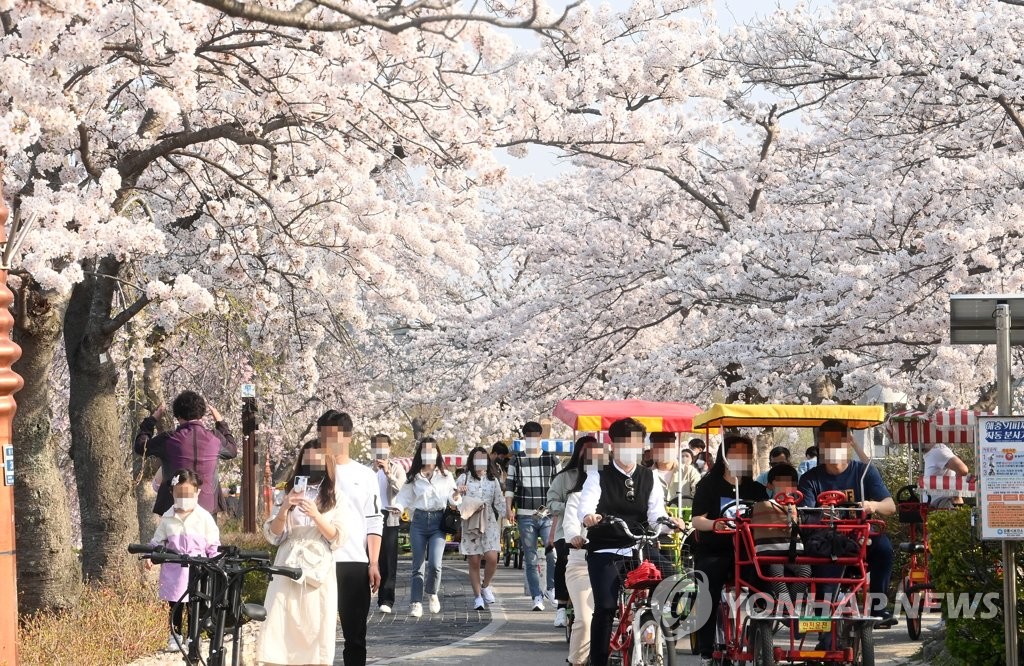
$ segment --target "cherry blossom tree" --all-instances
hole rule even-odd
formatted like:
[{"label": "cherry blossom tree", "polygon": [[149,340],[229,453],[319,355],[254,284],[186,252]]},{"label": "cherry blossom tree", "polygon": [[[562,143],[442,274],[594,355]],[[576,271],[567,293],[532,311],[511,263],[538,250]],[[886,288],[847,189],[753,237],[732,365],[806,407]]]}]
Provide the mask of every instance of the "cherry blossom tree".
[{"label": "cherry blossom tree", "polygon": [[[431,21],[431,30],[383,30],[367,20],[338,35],[250,24],[184,1],[133,3],[111,1],[4,7],[1,75],[6,84],[0,103],[0,150],[10,165],[4,177],[17,217],[35,224],[24,246],[19,296],[23,313],[53,312],[55,327],[38,332],[38,354],[53,353],[62,332],[68,361],[72,450],[81,509],[84,574],[105,581],[131,572],[123,546],[137,536],[135,513],[124,499],[129,480],[117,387],[122,372],[115,352],[129,322],[143,361],[151,332],[169,335],[219,307],[249,318],[243,335],[253,354],[275,355],[296,368],[288,380],[311,396],[320,382],[319,355],[328,346],[355,346],[391,328],[392,319],[431,320],[430,282],[475,269],[475,252],[467,245],[465,230],[481,223],[476,188],[501,177],[490,152],[494,110],[505,109],[501,92],[487,85],[488,74],[510,53],[509,40],[482,21]],[[41,431],[25,451],[53,456]],[[59,401],[39,391],[40,413]],[[22,343],[35,331],[26,320]]]}]

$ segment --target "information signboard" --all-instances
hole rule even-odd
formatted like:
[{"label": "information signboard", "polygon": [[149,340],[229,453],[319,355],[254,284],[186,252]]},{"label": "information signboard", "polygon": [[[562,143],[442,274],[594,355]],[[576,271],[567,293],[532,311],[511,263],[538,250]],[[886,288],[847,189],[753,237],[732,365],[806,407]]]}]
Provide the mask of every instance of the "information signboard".
[{"label": "information signboard", "polygon": [[978,417],[977,469],[981,487],[978,497],[982,520],[982,540],[1024,540],[1024,417]]}]

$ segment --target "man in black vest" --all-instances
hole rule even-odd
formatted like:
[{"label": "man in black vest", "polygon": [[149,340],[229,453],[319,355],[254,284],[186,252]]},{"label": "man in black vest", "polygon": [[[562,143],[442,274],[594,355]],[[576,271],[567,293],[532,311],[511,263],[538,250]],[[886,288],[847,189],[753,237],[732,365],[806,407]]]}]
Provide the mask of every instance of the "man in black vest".
[{"label": "man in black vest", "polygon": [[[612,443],[613,461],[596,474],[588,474],[580,496],[579,516],[588,529],[587,560],[594,598],[594,612],[591,627],[591,665],[606,666],[609,656],[609,644],[622,581],[621,561],[631,556],[634,541],[612,525],[598,525],[604,516],[614,516],[624,520],[634,534],[650,525],[654,525],[659,518],[668,518],[661,484],[656,482],[653,471],[638,464],[642,457],[646,431],[643,425],[633,419],[622,419],[611,424],[608,430]],[[680,530],[686,525],[682,520],[673,519]],[[648,553],[650,559],[655,559],[655,553]]]}]

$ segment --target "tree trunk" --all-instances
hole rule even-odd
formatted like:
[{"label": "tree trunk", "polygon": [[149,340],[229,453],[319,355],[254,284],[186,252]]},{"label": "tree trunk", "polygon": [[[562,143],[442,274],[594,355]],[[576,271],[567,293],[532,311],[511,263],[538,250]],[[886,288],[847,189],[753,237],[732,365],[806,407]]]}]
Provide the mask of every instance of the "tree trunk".
[{"label": "tree trunk", "polygon": [[112,281],[104,276],[118,276],[120,266],[112,259],[104,259],[92,270],[87,269],[87,278],[74,289],[65,319],[64,334],[70,379],[69,415],[71,424],[71,454],[79,496],[81,517],[83,571],[88,580],[116,583],[139,577],[140,571],[126,551],[127,544],[138,540],[139,530],[130,472],[130,442],[122,442],[119,410],[116,397],[117,369],[109,356],[114,333],[108,329],[113,298]]},{"label": "tree trunk", "polygon": [[[159,519],[153,512],[156,494],[152,487],[152,479],[158,468],[156,459],[133,455],[132,478],[140,539],[145,541],[153,534]],[[141,384],[133,387],[129,408],[132,419],[128,429],[133,438],[138,424],[163,402],[161,367],[158,357],[163,354],[158,350],[153,356],[145,359]],[[129,378],[129,385],[138,383],[138,377],[130,373]],[[170,423],[162,423],[158,425],[161,430]]]},{"label": "tree trunk", "polygon": [[24,387],[17,396],[18,407],[13,423],[17,481],[15,488],[19,613],[73,608],[80,596],[82,583],[80,562],[74,547],[67,489],[58,466],[57,448],[59,444],[51,429],[52,414],[49,378],[55,352],[60,341],[61,327],[68,299],[52,292],[44,292],[27,285],[19,296],[14,339],[22,348],[22,357],[12,366],[24,379]]}]

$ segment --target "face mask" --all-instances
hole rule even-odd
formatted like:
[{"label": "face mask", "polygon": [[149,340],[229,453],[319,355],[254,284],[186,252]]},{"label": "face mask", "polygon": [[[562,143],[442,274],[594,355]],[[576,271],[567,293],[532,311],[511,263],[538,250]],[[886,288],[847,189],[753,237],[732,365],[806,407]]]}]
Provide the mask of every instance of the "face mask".
[{"label": "face mask", "polygon": [[702,459],[700,459],[696,461],[696,467],[700,470],[704,470],[706,465],[706,461]]},{"label": "face mask", "polygon": [[540,450],[541,446],[540,439],[532,437],[525,439],[525,447],[527,451],[532,452],[536,452]]},{"label": "face mask", "polygon": [[732,458],[726,458],[726,464],[731,471],[738,476],[747,476],[750,472],[750,463],[744,459]]},{"label": "face mask", "polygon": [[620,449],[616,453],[617,459],[622,463],[628,465],[636,464],[642,458],[642,451],[641,449],[629,447]]},{"label": "face mask", "polygon": [[488,465],[488,461],[483,459],[475,459],[473,464],[476,469],[481,470],[486,469]]},{"label": "face mask", "polygon": [[657,450],[654,454],[655,461],[664,463],[676,461],[677,457],[676,452],[672,450]]},{"label": "face mask", "polygon": [[197,506],[198,498],[194,497],[176,497],[174,500],[174,506],[177,510],[186,511],[191,511]]},{"label": "face mask", "polygon": [[847,461],[848,457],[848,449],[845,447],[826,448],[822,453],[825,463],[836,464],[840,464]]}]

